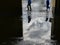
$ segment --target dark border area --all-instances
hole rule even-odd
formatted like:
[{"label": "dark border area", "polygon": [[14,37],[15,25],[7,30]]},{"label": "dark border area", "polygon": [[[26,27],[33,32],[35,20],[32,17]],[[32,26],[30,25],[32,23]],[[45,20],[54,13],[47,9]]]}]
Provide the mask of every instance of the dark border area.
[{"label": "dark border area", "polygon": [[17,37],[15,38],[19,37],[22,37],[23,36],[22,33],[22,17],[21,19],[22,13],[22,1],[20,0],[0,0],[0,42],[4,41],[9,40],[9,39],[15,37],[13,38]]}]

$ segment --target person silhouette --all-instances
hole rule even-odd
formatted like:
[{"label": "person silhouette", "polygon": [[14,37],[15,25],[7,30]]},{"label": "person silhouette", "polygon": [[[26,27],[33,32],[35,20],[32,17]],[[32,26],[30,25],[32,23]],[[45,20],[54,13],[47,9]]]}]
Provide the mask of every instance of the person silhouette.
[{"label": "person silhouette", "polygon": [[30,23],[31,19],[31,14],[32,16],[31,11],[28,10],[27,12],[28,16],[28,23]]},{"label": "person silhouette", "polygon": [[30,12],[31,10],[31,0],[28,0],[28,4],[27,7]]},{"label": "person silhouette", "polygon": [[49,7],[50,3],[49,0],[46,0],[46,7],[47,9],[46,8],[47,12],[49,8],[50,10],[50,5]]},{"label": "person silhouette", "polygon": [[47,12],[46,17],[46,21],[49,21],[49,13],[50,8],[49,4],[50,6],[50,1],[48,0],[46,0],[46,14]]}]

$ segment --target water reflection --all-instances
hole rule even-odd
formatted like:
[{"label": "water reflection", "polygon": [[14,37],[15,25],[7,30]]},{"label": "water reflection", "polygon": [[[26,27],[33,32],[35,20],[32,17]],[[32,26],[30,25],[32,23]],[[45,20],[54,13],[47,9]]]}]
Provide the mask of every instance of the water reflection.
[{"label": "water reflection", "polygon": [[32,16],[31,11],[28,10],[27,12],[28,18],[28,23],[30,23],[31,19],[31,14]]},{"label": "water reflection", "polygon": [[49,14],[50,10],[46,10],[46,21],[49,21]]}]

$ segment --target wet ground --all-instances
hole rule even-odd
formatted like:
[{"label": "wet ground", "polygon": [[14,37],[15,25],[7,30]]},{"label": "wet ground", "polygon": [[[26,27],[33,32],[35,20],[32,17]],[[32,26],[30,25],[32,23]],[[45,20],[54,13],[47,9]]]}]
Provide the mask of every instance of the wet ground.
[{"label": "wet ground", "polygon": [[[47,39],[50,43],[51,39],[51,26],[52,26],[50,21],[49,21],[51,17],[52,19],[52,15],[51,8],[47,13],[46,10],[46,6],[45,6],[40,2],[43,2],[39,0],[35,1],[37,0],[33,1],[32,0],[31,8],[32,6],[32,11],[27,11],[27,2],[28,1],[24,0],[22,2],[23,7],[22,5],[23,11],[23,33],[24,41],[28,41],[26,42],[28,45],[30,43],[27,43],[29,40],[31,45],[34,45],[32,44],[31,43],[33,42],[39,45],[39,44],[43,45],[47,45],[45,44],[46,42]],[[48,16],[48,21],[46,21],[46,19]],[[30,23],[28,23],[29,20],[28,19],[30,18]],[[49,42],[48,45],[51,45]],[[28,17],[29,15],[30,17]],[[42,43],[44,44],[41,44]]]}]

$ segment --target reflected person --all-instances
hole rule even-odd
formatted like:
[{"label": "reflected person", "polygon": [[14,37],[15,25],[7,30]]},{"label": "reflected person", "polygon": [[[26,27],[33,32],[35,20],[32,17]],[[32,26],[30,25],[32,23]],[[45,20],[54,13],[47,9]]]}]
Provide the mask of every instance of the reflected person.
[{"label": "reflected person", "polygon": [[50,8],[50,5],[49,7],[50,3],[50,0],[46,0],[46,10],[47,12]]},{"label": "reflected person", "polygon": [[46,21],[49,21],[49,15],[50,5],[49,7],[50,3],[50,0],[46,0]]},{"label": "reflected person", "polygon": [[28,23],[30,23],[31,19],[31,14],[32,16],[31,11],[27,11],[28,19]]},{"label": "reflected person", "polygon": [[31,0],[28,0],[28,2],[27,7],[30,12],[31,10]]}]

